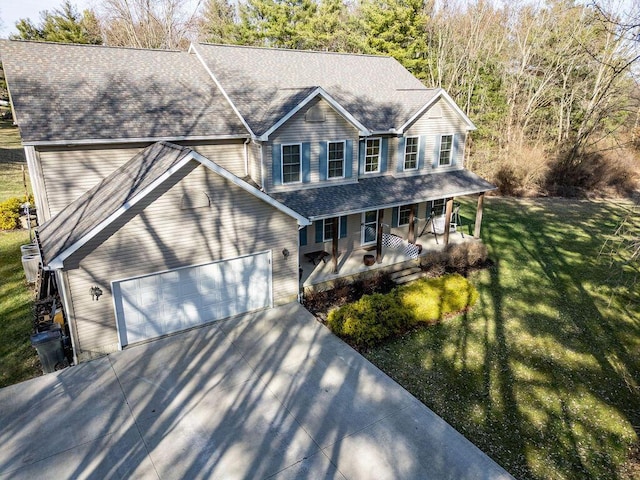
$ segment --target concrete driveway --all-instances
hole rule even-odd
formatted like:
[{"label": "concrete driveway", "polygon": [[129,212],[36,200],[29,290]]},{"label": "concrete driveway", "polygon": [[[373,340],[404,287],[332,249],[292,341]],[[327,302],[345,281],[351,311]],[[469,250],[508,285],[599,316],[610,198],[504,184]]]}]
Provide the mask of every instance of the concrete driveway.
[{"label": "concrete driveway", "polygon": [[179,478],[264,479],[508,479],[510,475],[410,394],[332,334],[297,303],[222,322],[141,345],[84,364],[0,390],[0,478]]}]

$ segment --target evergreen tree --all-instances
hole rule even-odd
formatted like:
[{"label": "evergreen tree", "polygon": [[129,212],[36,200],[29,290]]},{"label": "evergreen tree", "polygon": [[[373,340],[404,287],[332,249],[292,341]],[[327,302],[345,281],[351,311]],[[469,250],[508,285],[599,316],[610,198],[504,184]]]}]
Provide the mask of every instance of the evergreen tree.
[{"label": "evergreen tree", "polygon": [[236,10],[234,6],[227,0],[207,0],[201,17],[198,23],[198,30],[199,36],[202,41],[213,43],[228,43],[233,44],[238,43],[238,24]]},{"label": "evergreen tree", "polygon": [[60,7],[52,12],[45,11],[41,12],[41,23],[37,26],[29,19],[22,19],[15,24],[19,34],[10,37],[14,39],[39,40],[52,42],[65,43],[92,44],[102,44],[102,39],[98,22],[94,13],[90,10],[86,10],[80,15],[70,0],[66,0]]}]

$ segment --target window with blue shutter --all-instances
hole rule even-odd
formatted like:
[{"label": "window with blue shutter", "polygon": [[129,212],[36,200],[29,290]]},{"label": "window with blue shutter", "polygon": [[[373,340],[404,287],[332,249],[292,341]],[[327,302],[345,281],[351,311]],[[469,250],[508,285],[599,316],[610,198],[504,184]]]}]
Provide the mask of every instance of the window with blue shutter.
[{"label": "window with blue shutter", "polygon": [[310,143],[306,142],[302,144],[302,179],[303,183],[310,183]]},{"label": "window with blue shutter", "polygon": [[322,182],[327,179],[327,142],[319,142],[319,178]]},{"label": "window with blue shutter", "polygon": [[353,151],[353,140],[346,140],[345,145],[345,178],[352,178]]},{"label": "window with blue shutter", "polygon": [[281,144],[272,144],[272,161],[273,181],[274,185],[278,185],[282,183],[282,179],[281,176],[282,172],[281,155]]},{"label": "window with blue shutter", "polygon": [[346,238],[347,234],[347,216],[342,216],[341,218],[340,216],[340,221],[339,234],[340,238]]},{"label": "window with blue shutter", "polygon": [[380,165],[380,172],[382,173],[386,172],[387,168],[388,160],[388,137],[387,139],[386,137],[381,139],[381,147],[380,158],[381,156]]},{"label": "window with blue shutter", "polygon": [[401,207],[394,207],[392,210],[392,221],[391,226],[395,228],[396,227],[398,227],[399,221],[398,223],[399,215],[399,208]]},{"label": "window with blue shutter", "polygon": [[322,243],[323,241],[324,227],[324,221],[322,220],[318,220],[314,222],[315,230],[315,243]]},{"label": "window with blue shutter", "polygon": [[306,246],[307,244],[307,228],[306,226],[299,230],[299,245],[302,246]]},{"label": "window with blue shutter", "polygon": [[425,164],[425,154],[427,141],[427,137],[423,135],[419,137],[419,143],[418,164],[418,169],[420,169],[424,168]]},{"label": "window with blue shutter", "polygon": [[405,154],[405,138],[403,137],[399,137],[401,138],[398,138],[397,161],[397,169],[396,167],[397,172],[401,172],[404,170]]}]

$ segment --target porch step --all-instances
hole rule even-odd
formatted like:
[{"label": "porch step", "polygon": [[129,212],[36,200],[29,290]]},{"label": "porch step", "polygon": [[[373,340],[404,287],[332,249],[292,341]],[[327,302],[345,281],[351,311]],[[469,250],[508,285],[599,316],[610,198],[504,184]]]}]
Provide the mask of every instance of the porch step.
[{"label": "porch step", "polygon": [[427,275],[427,272],[423,271],[421,268],[416,266],[399,271],[392,274],[391,277],[395,284],[400,285],[423,277]]}]

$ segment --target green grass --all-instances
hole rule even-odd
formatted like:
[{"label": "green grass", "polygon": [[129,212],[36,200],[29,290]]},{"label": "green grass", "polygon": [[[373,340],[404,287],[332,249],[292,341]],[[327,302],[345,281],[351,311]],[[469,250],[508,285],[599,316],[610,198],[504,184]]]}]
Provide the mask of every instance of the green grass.
[{"label": "green grass", "polygon": [[10,121],[4,120],[0,120],[0,202],[11,197],[25,197],[22,169],[24,165],[27,185],[29,192],[31,192],[24,154],[21,144],[19,133],[17,128],[12,125]]},{"label": "green grass", "polygon": [[40,366],[36,351],[31,345],[33,293],[27,284],[21,262],[20,245],[30,242],[28,231],[20,230],[6,232],[0,231],[0,320],[2,324],[0,330],[0,387],[14,384],[41,374]]},{"label": "green grass", "polygon": [[[24,230],[0,231],[0,387],[17,383],[41,374],[36,351],[30,344],[29,336],[32,332],[32,310],[34,295],[26,282],[21,260],[20,245],[29,243],[29,232]],[[0,121],[0,202],[8,198],[24,195],[21,166],[24,161],[17,128],[11,126],[10,122]]]},{"label": "green grass", "polygon": [[471,280],[481,295],[475,307],[465,314],[409,334],[366,352],[366,356],[519,479],[604,479],[633,478],[634,473],[621,474],[623,467],[638,474],[638,465],[627,463],[631,446],[637,444],[640,425],[640,287],[628,288],[632,280],[639,277],[637,268],[610,268],[611,258],[598,255],[608,235],[630,208],[630,204],[556,199],[524,200],[489,198],[486,202],[483,235],[495,267],[472,274]]}]

